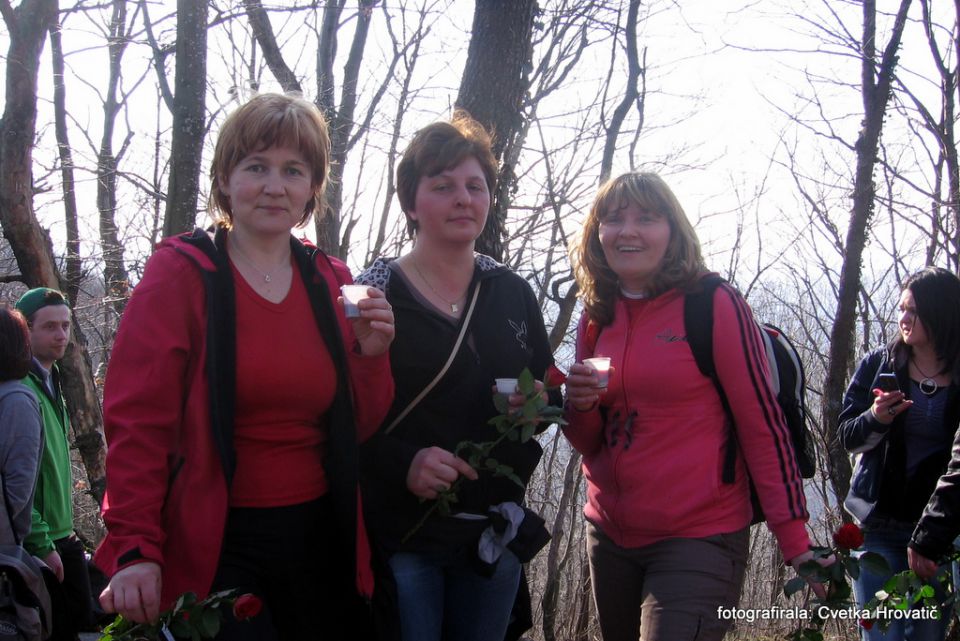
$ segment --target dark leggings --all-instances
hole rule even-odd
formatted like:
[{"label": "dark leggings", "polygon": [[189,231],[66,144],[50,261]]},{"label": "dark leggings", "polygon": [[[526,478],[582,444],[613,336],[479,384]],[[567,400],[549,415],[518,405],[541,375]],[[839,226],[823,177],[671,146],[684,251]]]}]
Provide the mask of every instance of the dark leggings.
[{"label": "dark leggings", "polygon": [[239,622],[227,613],[220,633],[216,638],[220,641],[298,641],[304,639],[322,641],[346,639],[350,626],[357,623],[350,614],[358,607],[352,586],[344,585],[343,577],[352,575],[344,565],[353,563],[352,554],[337,547],[329,499],[323,497],[307,503],[271,508],[230,508],[222,552],[212,590],[238,589],[240,594],[251,592],[263,599],[264,607],[260,614],[249,621]]},{"label": "dark leggings", "polygon": [[[74,535],[53,541],[64,568],[64,579],[62,583],[47,578],[47,585],[53,612],[53,627],[51,641],[74,641],[79,631],[89,629],[93,622],[93,604],[87,562],[82,544]],[[52,573],[47,573],[46,577],[52,577]]]}]

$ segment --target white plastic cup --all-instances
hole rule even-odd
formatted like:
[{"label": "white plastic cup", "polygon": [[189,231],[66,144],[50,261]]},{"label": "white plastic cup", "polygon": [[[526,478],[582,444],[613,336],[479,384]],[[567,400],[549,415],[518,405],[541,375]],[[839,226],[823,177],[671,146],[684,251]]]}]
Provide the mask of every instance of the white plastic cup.
[{"label": "white plastic cup", "polygon": [[597,389],[606,389],[609,381],[609,372],[611,361],[610,357],[601,357],[586,358],[583,363],[593,369],[597,374],[598,380]]},{"label": "white plastic cup", "polygon": [[508,395],[513,394],[517,392],[518,380],[517,378],[495,378],[496,384],[497,392],[501,394]]},{"label": "white plastic cup", "polygon": [[368,288],[366,285],[343,285],[340,287],[344,303],[344,310],[346,318],[356,318],[360,316],[360,310],[358,306],[359,301],[369,297],[367,292]]}]

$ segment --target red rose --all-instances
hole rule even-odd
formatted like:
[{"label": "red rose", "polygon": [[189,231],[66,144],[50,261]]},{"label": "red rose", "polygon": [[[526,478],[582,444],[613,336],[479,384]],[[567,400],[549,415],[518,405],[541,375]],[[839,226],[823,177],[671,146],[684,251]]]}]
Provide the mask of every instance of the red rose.
[{"label": "red rose", "polygon": [[868,630],[872,629],[874,622],[868,619],[860,619],[859,624],[863,629]]},{"label": "red rose", "polygon": [[864,538],[862,530],[856,525],[851,523],[846,523],[833,535],[834,542],[837,547],[849,550],[858,548],[864,543]]},{"label": "red rose", "polygon": [[558,387],[566,382],[566,374],[555,365],[550,365],[546,372],[544,384],[548,388],[553,388]]},{"label": "red rose", "polygon": [[248,593],[238,596],[233,605],[233,613],[236,619],[241,621],[249,619],[257,615],[262,610],[262,602],[260,598],[253,594]]}]

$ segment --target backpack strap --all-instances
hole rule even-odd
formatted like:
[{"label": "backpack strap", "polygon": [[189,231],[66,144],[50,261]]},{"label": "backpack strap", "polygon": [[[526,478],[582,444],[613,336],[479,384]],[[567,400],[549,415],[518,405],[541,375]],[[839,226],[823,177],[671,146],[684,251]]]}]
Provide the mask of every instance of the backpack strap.
[{"label": "backpack strap", "polygon": [[[709,274],[700,279],[698,289],[685,295],[684,306],[684,322],[687,341],[700,372],[712,381],[719,396],[728,424],[733,427],[733,412],[716,372],[713,347],[714,296],[716,289],[727,281],[715,274]],[[724,458],[722,477],[724,483],[730,484],[734,483],[737,445],[735,433],[731,432]]]}]

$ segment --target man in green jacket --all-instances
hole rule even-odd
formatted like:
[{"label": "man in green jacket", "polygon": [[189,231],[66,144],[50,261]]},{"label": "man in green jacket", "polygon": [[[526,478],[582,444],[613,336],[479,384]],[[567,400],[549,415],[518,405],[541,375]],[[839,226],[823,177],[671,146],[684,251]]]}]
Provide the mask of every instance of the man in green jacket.
[{"label": "man in green jacket", "polygon": [[44,445],[33,505],[31,532],[24,542],[27,551],[43,560],[55,573],[59,583],[50,590],[53,609],[53,640],[75,640],[78,631],[90,625],[92,617],[92,598],[85,552],[75,533],[73,524],[72,477],[68,439],[70,423],[60,385],[60,377],[56,361],[63,357],[70,339],[71,311],[63,294],[53,289],[38,288],[27,291],[17,302],[16,307],[28,320],[33,358],[31,370],[24,382],[35,394],[39,402],[43,423]]}]

